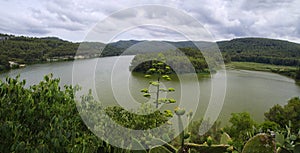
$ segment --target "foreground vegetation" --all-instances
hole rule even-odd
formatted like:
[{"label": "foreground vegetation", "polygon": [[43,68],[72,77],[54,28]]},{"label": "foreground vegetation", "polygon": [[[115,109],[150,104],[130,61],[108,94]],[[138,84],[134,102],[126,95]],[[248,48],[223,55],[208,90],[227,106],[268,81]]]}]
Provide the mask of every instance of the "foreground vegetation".
[{"label": "foreground vegetation", "polygon": [[[0,136],[0,152],[105,152],[135,152],[130,150],[130,146],[136,145],[140,145],[146,148],[149,140],[140,141],[130,140],[130,133],[127,141],[131,141],[135,143],[127,146],[128,150],[117,148],[108,144],[96,136],[86,127],[79,114],[83,116],[95,116],[89,111],[82,111],[94,109],[98,111],[98,113],[105,112],[120,125],[134,129],[147,129],[159,126],[168,120],[165,113],[158,111],[146,116],[138,115],[131,113],[117,106],[103,108],[100,103],[95,101],[91,95],[83,96],[78,111],[74,97],[74,93],[80,88],[76,87],[66,86],[62,90],[59,86],[59,79],[54,79],[51,75],[47,75],[39,84],[33,85],[29,88],[24,87],[26,82],[18,78],[7,78],[5,82],[0,82]],[[231,123],[222,129],[219,123],[215,123],[205,135],[198,135],[200,123],[211,124],[207,121],[200,121],[192,122],[185,131],[183,148],[181,145],[181,138],[177,138],[173,140],[167,139],[172,136],[173,130],[167,126],[164,131],[153,135],[153,139],[168,143],[163,146],[143,151],[146,152],[184,152],[188,150],[192,152],[258,152],[273,153],[275,149],[279,152],[286,153],[294,153],[299,152],[300,134],[300,99],[296,97],[288,101],[285,106],[276,105],[265,113],[265,122],[259,124],[254,121],[249,114],[245,112],[233,114],[229,121]],[[117,139],[120,143],[126,141],[116,135],[112,135],[112,139]],[[176,109],[175,114],[181,115],[185,114],[183,110]],[[107,127],[107,133],[117,130],[112,127]],[[149,110],[149,106],[140,108],[141,109],[136,111],[142,111]],[[105,123],[105,118],[100,118],[99,125]],[[158,135],[164,135],[164,139],[160,139]]]},{"label": "foreground vegetation", "polygon": [[[198,50],[191,48],[179,48],[185,55],[175,52],[167,51],[159,55],[168,57],[162,63],[159,59],[148,60],[156,57],[157,53],[138,55],[132,62],[132,71],[149,73],[144,77],[154,77],[154,81],[148,82],[156,88],[156,94],[152,95],[148,88],[142,89],[144,96],[150,98],[154,97],[155,108],[150,105],[144,105],[134,112],[154,112],[148,115],[138,115],[130,112],[118,106],[104,107],[94,99],[90,92],[78,101],[74,100],[74,96],[80,87],[64,86],[63,90],[59,85],[59,79],[52,78],[52,75],[48,75],[38,84],[25,88],[26,81],[15,78],[7,78],[4,82],[0,81],[0,152],[109,152],[136,152],[130,149],[136,146],[144,148],[143,152],[208,152],[212,153],[227,152],[263,152],[268,153],[281,152],[294,153],[299,152],[300,146],[300,99],[296,97],[289,100],[285,106],[276,105],[265,113],[265,122],[259,124],[255,122],[248,112],[234,113],[229,120],[230,124],[221,129],[220,123],[212,123],[199,119],[183,129],[183,119],[190,120],[193,112],[186,113],[184,109],[178,107],[173,110],[153,111],[160,105],[177,102],[171,98],[160,99],[159,92],[175,92],[174,88],[161,89],[160,84],[163,79],[170,80],[169,71],[180,70],[179,74],[192,72],[187,61],[191,61],[197,72],[208,73],[206,62]],[[21,63],[32,63],[41,62],[51,58],[66,56],[74,57],[77,44],[66,42],[56,38],[45,38],[41,39],[0,35],[4,39],[1,46],[0,71],[11,68],[6,63],[11,60]],[[254,59],[261,59],[257,62],[284,65],[297,65],[298,54],[293,51],[297,49],[297,44],[293,44],[289,51],[273,58],[273,54],[280,52],[278,45],[283,47],[285,43],[279,42],[273,45],[274,50],[268,50],[262,53],[263,58],[249,57],[252,51],[246,50],[230,51],[225,54],[229,60],[246,61]],[[264,64],[233,62],[227,65],[234,68],[269,71],[300,79],[300,69],[286,66],[272,66]],[[146,133],[139,136],[144,139],[138,140],[133,137],[131,131],[125,132],[117,130],[116,125],[107,125],[108,117],[123,127],[136,130],[145,130],[163,126],[163,129],[152,134]],[[167,120],[174,114],[177,116],[179,129],[183,131],[173,141],[174,130]],[[108,56],[118,55],[120,51],[114,47],[124,48],[122,45],[111,44],[106,47],[112,52],[106,52]],[[207,133],[203,135],[198,135],[200,124],[208,125],[213,124]],[[102,46],[97,43],[92,43],[92,45],[83,46],[96,52]],[[106,143],[112,141],[127,149],[121,149]],[[162,142],[166,145],[155,147],[150,141]],[[247,39],[241,41],[234,41],[241,43],[243,47],[247,41],[254,41]],[[268,41],[261,41],[255,43],[268,45]],[[251,47],[260,55],[258,47]],[[99,134],[104,136],[99,138],[95,135]],[[89,53],[83,54],[89,56]],[[171,65],[171,67],[163,63]]]}]

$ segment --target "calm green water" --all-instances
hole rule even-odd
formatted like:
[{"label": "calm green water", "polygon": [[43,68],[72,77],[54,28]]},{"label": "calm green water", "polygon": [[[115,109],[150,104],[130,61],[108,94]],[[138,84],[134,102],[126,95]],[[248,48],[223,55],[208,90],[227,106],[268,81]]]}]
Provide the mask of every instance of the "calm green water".
[{"label": "calm green water", "polygon": [[[139,92],[141,88],[148,87],[148,83],[149,79],[145,79],[141,74],[130,74],[128,67],[133,56],[124,56],[120,57],[110,57],[94,59],[80,60],[75,62],[75,64],[71,61],[67,62],[40,64],[32,65],[22,69],[13,70],[0,75],[0,79],[4,80],[6,76],[15,76],[20,73],[22,79],[27,79],[27,87],[42,80],[44,75],[52,73],[61,79],[61,85],[68,84],[72,84],[72,74],[76,74],[77,82],[83,87],[83,93],[89,88],[94,89],[100,101],[106,105],[114,105],[118,104],[129,109],[135,108],[136,102],[147,102],[147,99],[143,98],[141,93]],[[300,96],[300,86],[296,85],[292,79],[272,73],[240,70],[227,70],[227,85],[225,101],[218,119],[224,124],[228,122],[231,113],[236,112],[241,112],[245,111],[250,112],[256,121],[262,121],[264,112],[274,105],[279,104],[284,105],[290,97]],[[200,99],[197,112],[194,119],[201,118],[204,114],[209,102],[210,96],[212,79],[218,79],[213,76],[212,78],[199,76],[197,81],[192,80],[190,75],[186,75],[182,77],[184,84],[177,78],[173,76],[173,81],[163,83],[167,87],[174,87],[177,91],[166,96],[180,100],[182,93],[189,98],[182,102],[187,110],[197,106],[193,101],[195,101],[195,86],[199,82],[200,90]],[[174,108],[176,104],[170,105],[161,107],[161,109],[170,108]],[[94,75],[92,80],[86,76]],[[80,71],[79,73],[73,73],[73,70]],[[76,69],[73,68],[74,64]]]}]

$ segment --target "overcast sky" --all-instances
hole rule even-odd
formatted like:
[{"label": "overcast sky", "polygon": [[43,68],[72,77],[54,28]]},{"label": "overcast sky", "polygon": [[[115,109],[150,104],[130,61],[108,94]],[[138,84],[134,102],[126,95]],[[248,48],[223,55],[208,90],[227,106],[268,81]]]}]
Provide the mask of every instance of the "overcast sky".
[{"label": "overcast sky", "polygon": [[[113,0],[108,1],[104,0],[0,0],[0,33],[41,37],[50,36],[54,36],[71,41],[83,41],[88,33],[95,25],[118,11],[138,6],[149,4],[155,4],[172,7],[194,18],[202,24],[206,30],[210,32],[215,40],[224,40],[242,37],[262,37],[282,39],[300,43],[300,0],[202,0],[174,0],[170,1],[162,0],[143,1]],[[129,30],[115,39],[155,39],[180,40],[181,38],[171,29],[149,26],[144,26]],[[145,15],[139,16],[135,14],[124,12],[116,18],[117,22],[111,23],[110,28],[118,27],[118,24],[126,21],[130,18],[135,18],[142,22],[156,19],[156,15]],[[185,27],[194,30],[193,25],[182,19],[178,22],[170,22],[169,24]]]}]

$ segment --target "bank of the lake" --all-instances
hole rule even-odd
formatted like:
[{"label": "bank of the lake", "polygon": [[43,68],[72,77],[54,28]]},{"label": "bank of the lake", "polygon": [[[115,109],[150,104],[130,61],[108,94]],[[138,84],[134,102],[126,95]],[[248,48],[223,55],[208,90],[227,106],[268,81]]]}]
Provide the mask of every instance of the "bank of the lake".
[{"label": "bank of the lake", "polygon": [[237,69],[244,70],[259,71],[270,72],[280,74],[294,79],[296,74],[297,68],[296,66],[287,66],[277,65],[267,64],[251,62],[231,62],[226,64],[227,69]]}]

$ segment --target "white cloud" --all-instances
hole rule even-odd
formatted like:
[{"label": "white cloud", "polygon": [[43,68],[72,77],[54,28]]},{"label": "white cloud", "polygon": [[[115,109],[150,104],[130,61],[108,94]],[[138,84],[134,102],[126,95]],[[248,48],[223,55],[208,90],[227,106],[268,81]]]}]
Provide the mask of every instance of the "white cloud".
[{"label": "white cloud", "polygon": [[[300,11],[298,8],[300,2],[296,0],[255,0],[251,1],[243,0],[239,1],[229,0],[192,0],[186,1],[180,0],[166,1],[158,0],[152,1],[148,0],[136,1],[130,1],[120,0],[114,1],[84,0],[54,0],[50,1],[42,0],[30,0],[26,1],[12,0],[10,1],[0,1],[0,11],[1,15],[0,22],[0,32],[20,35],[39,36],[56,36],[73,41],[82,41],[91,28],[109,15],[123,9],[145,4],[155,4],[169,6],[176,8],[187,13],[198,20],[202,24],[219,40],[226,39],[231,39],[237,37],[250,37],[254,36],[285,39],[300,42]],[[119,24],[123,24],[130,21],[131,18],[138,18],[146,23],[159,17],[166,16],[166,18],[159,18],[160,22],[164,23],[168,22],[179,27],[190,29],[191,34],[195,30],[191,24],[195,24],[184,18],[167,18],[169,16],[167,11],[157,9],[154,13],[150,14],[146,12],[130,12],[119,14],[115,18],[114,23],[108,25],[107,29],[117,28]],[[140,27],[127,34],[123,33],[121,39],[154,39],[161,38],[178,40],[181,37],[173,31],[162,28],[151,28]]]}]

